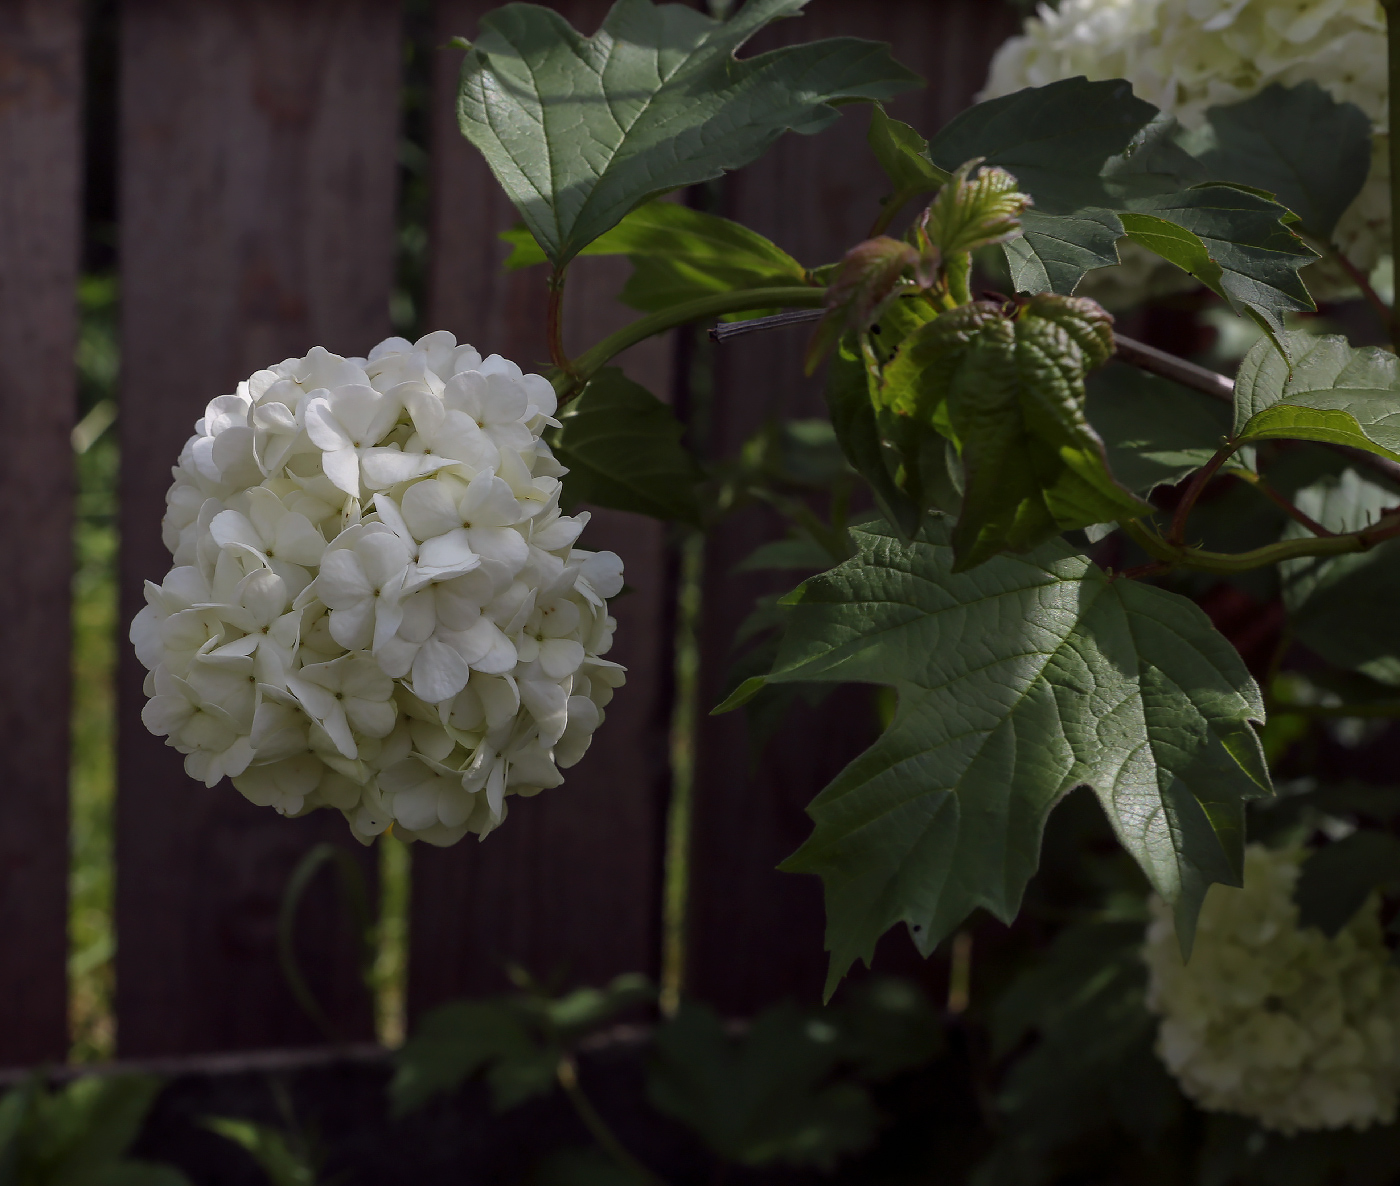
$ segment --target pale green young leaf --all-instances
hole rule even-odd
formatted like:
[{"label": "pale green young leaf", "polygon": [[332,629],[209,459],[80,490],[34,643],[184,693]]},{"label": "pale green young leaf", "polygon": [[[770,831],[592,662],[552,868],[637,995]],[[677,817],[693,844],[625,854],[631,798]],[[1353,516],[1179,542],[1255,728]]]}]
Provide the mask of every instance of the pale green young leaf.
[{"label": "pale green young leaf", "polygon": [[868,142],[880,166],[892,183],[893,191],[884,201],[885,209],[892,214],[914,197],[936,190],[949,179],[950,173],[934,165],[928,157],[928,142],[911,126],[888,116],[880,104],[872,104],[871,122],[868,133]]},{"label": "pale green young leaf", "polygon": [[1365,184],[1371,166],[1372,140],[1370,119],[1356,104],[1337,101],[1310,79],[1288,89],[1276,83],[1243,102],[1208,109],[1204,127],[1181,138],[1186,147],[1215,179],[1246,184],[1269,192],[1298,217],[1304,230],[1324,240],[1329,239],[1338,221]]},{"label": "pale green young leaf", "polygon": [[1242,362],[1236,384],[1236,440],[1242,444],[1265,439],[1311,440],[1350,446],[1400,461],[1400,362],[1395,355],[1375,347],[1354,348],[1340,335],[1315,336],[1293,331],[1281,339],[1292,357],[1291,366],[1274,356],[1268,341],[1257,342]]},{"label": "pale green young leaf", "polygon": [[536,5],[511,4],[487,14],[464,62],[457,110],[461,130],[482,154],[552,263],[560,268],[642,202],[675,189],[710,179],[753,161],[786,130],[814,134],[837,118],[836,102],[885,99],[918,84],[918,77],[894,61],[883,44],[844,37],[787,47],[739,60],[735,52],[772,20],[800,13],[807,0],[751,0],[726,22],[681,4],[655,5],[649,0],[618,0],[595,35],[584,38],[560,14]]},{"label": "pale green young leaf", "polygon": [[681,442],[683,430],[670,408],[618,369],[609,367],[596,373],[580,395],[560,413],[561,425],[554,451],[558,460],[570,470],[564,479],[564,498],[570,505],[580,502],[693,524],[700,522],[696,488],[704,476],[697,462]]},{"label": "pale green young leaf", "polygon": [[[619,224],[582,249],[580,255],[627,255],[634,269],[620,296],[624,303],[643,312],[655,311],[715,293],[739,289],[799,285],[807,283],[803,266],[769,240],[738,223],[670,201],[654,201],[633,210]],[[547,257],[523,222],[499,236],[514,248],[505,265],[509,271],[544,263]],[[728,315],[726,320],[756,316],[753,311]]]},{"label": "pale green young leaf", "polygon": [[843,680],[891,685],[900,693],[896,719],[876,743],[847,767],[809,806],[815,832],[783,868],[820,874],[826,887],[831,989],[856,959],[869,959],[882,932],[903,921],[925,954],[979,906],[1009,923],[1036,864],[1045,817],[1068,791],[1085,783],[1095,791],[1116,832],[1159,893],[1177,904],[1178,930],[1189,944],[1200,902],[1210,882],[1238,883],[1242,858],[1244,801],[1269,794],[1268,776],[1252,722],[1263,720],[1262,696],[1238,655],[1195,604],[1166,591],[1128,580],[1113,580],[1058,540],[1022,556],[1001,555],[967,573],[955,573],[947,521],[933,520],[908,547],[883,526],[854,529],[858,556],[799,588],[771,681]]}]

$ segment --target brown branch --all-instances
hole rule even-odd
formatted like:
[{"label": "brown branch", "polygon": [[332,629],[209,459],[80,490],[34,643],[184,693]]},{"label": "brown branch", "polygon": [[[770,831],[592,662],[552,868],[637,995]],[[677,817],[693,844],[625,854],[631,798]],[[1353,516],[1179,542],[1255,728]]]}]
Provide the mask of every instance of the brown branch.
[{"label": "brown branch", "polygon": [[1184,541],[1187,518],[1207,485],[1235,450],[1233,445],[1226,444],[1219,449],[1204,466],[1195,472],[1176,509],[1166,538],[1168,543],[1180,546]]}]

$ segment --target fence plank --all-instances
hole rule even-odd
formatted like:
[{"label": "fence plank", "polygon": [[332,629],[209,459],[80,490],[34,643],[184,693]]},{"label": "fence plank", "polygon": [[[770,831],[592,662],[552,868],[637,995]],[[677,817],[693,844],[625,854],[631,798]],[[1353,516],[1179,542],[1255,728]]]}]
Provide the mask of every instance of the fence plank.
[{"label": "fence plank", "polygon": [[[590,549],[613,549],[623,557],[632,592],[613,607],[619,624],[613,658],[629,667],[628,684],[619,691],[585,759],[566,773],[566,784],[528,801],[513,800],[506,825],[480,845],[466,843],[446,850],[415,849],[408,1006],[411,1014],[455,996],[500,991],[507,960],[544,977],[558,972],[570,983],[597,983],[625,970],[654,971],[657,950],[661,833],[666,789],[671,645],[671,571],[661,526],[636,515],[596,512],[581,542]],[[458,134],[453,113],[460,51],[441,50],[434,65],[430,320],[478,346],[538,368],[547,360],[544,336],[543,269],[506,275],[500,269],[506,251],[495,235],[519,219],[477,154]],[[627,271],[621,261],[592,259],[571,266],[565,321],[573,349],[595,340],[632,316],[612,299]],[[630,374],[665,399],[671,376],[670,342],[651,342],[623,359]],[[494,5],[481,0],[439,0],[436,43],[455,35],[474,36],[480,15]],[[592,31],[608,7],[603,0],[552,4],[582,30]]]},{"label": "fence plank", "polygon": [[73,352],[78,251],[81,78],[81,5],[75,0],[0,0],[0,217],[0,413],[12,442],[0,466],[0,498],[11,511],[0,525],[0,546],[16,568],[0,589],[0,673],[5,691],[0,721],[0,928],[6,939],[6,954],[0,965],[0,1066],[65,1057],[67,1048],[67,811],[72,451],[69,439],[75,408]]},{"label": "fence plank", "polygon": [[[170,563],[158,533],[170,466],[205,403],[256,368],[320,345],[345,354],[362,354],[387,332],[393,257],[396,142],[399,115],[400,10],[395,0],[126,0],[121,40],[122,482],[122,621],[137,612],[143,578],[159,578]],[[275,931],[281,888],[301,854],[323,838],[355,848],[339,815],[321,811],[291,823],[247,803],[226,783],[210,791],[184,777],[178,756],[140,724],[142,670],[125,646],[121,664],[118,836],[118,1047],[124,1057],[302,1043],[319,1039],[286,990],[276,958]],[[350,929],[328,885],[308,898],[302,935],[305,969],[327,1011],[348,1037],[370,1033],[369,1000],[357,980]],[[373,854],[363,853],[364,869],[373,877]]]},{"label": "fence plank", "polygon": [[[803,808],[828,780],[873,738],[877,723],[867,694],[847,688],[818,709],[797,709],[756,764],[750,761],[743,713],[703,719],[699,736],[690,957],[692,991],[729,1013],[747,1013],[783,995],[816,999],[824,974],[821,893],[818,879],[777,873],[775,868],[811,831]],[[726,182],[724,212],[772,238],[809,266],[830,261],[865,235],[887,185],[864,144],[867,118],[857,109],[819,137],[786,136],[765,158]],[[982,83],[991,52],[1016,26],[1011,8],[984,0],[884,0],[879,4],[852,5],[817,0],[803,20],[784,22],[753,48],[841,34],[891,41],[897,57],[932,81],[928,88],[891,104],[891,112],[929,134],[967,104]],[[713,447],[716,456],[730,456],[770,417],[822,415],[818,386],[800,378],[805,332],[789,329],[717,347]],[[793,580],[731,571],[755,546],[781,534],[781,525],[767,512],[737,514],[712,540],[707,553],[702,634],[702,708],[721,698],[735,631],[760,594],[785,591]],[[902,935],[891,935],[881,949],[908,966],[911,948]]]}]

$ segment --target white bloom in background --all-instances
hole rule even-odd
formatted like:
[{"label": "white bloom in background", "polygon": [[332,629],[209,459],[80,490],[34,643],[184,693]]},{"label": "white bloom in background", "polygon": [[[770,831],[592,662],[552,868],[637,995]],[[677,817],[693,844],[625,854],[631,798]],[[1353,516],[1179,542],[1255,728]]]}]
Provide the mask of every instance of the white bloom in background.
[{"label": "white bloom in background", "polygon": [[[1289,87],[1311,79],[1338,101],[1355,103],[1372,120],[1373,133],[1372,174],[1333,232],[1336,244],[1361,271],[1373,270],[1390,252],[1386,41],[1384,15],[1379,0],[1063,0],[1057,11],[1043,5],[995,55],[981,101],[1082,74],[1093,80],[1126,78],[1136,94],[1176,117],[1188,129],[1202,126],[1208,108],[1243,101],[1275,83]],[[1130,244],[1119,244],[1126,267],[1090,273],[1085,282],[1110,300],[1144,296],[1172,284],[1167,265]],[[1310,288],[1342,288],[1348,282],[1311,266]]]},{"label": "white bloom in background", "polygon": [[1190,963],[1182,962],[1169,908],[1156,898],[1144,955],[1150,968],[1149,1007],[1161,1017],[1157,1051],[1185,1093],[1206,1110],[1237,1112],[1281,1132],[1388,1124],[1395,1119],[1400,1088],[1400,973],[1383,941],[1377,900],[1373,899],[1331,940],[1316,928],[1300,928],[1293,893],[1303,852],[1248,846],[1243,889],[1212,885],[1203,906]]},{"label": "white bloom in background", "polygon": [[253,803],[295,816],[322,806],[339,809],[364,843],[394,825],[399,836],[445,845],[500,825],[511,795],[529,796],[563,781],[559,770],[580,760],[624,671],[605,659],[615,624],[605,604],[623,588],[620,558],[573,547],[589,518],[558,510],[560,466],[539,434],[555,422],[556,399],[550,382],[438,332],[416,342],[388,338],[363,359],[343,358],[320,348],[253,374],[235,393],[211,400],[173,471],[162,535],[175,563],[131,624],[130,639],[147,670],[145,724],[186,756],[186,772],[212,787],[226,776]]}]

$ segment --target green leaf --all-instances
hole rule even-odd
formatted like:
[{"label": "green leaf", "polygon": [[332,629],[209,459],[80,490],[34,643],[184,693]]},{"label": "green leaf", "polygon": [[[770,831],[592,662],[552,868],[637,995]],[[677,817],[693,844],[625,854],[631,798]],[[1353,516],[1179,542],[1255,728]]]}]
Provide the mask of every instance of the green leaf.
[{"label": "green leaf", "polygon": [[315,1186],[316,1178],[315,1168],[308,1157],[294,1150],[283,1133],[271,1126],[232,1117],[208,1117],[203,1120],[203,1126],[245,1149],[267,1176],[272,1186]]},{"label": "green leaf", "polygon": [[1074,786],[1091,785],[1121,840],[1161,895],[1178,904],[1178,931],[1190,939],[1200,901],[1211,881],[1239,884],[1244,801],[1270,793],[1253,721],[1263,720],[1262,698],[1239,657],[1195,605],[1162,589],[1109,577],[1057,540],[1025,556],[999,556],[969,573],[955,573],[947,526],[934,520],[909,547],[878,527],[855,529],[856,558],[801,585],[770,683],[832,679],[892,685],[900,694],[896,719],[878,741],[844,770],[809,806],[815,833],[782,867],[821,875],[826,888],[831,989],[855,959],[869,959],[882,932],[902,920],[926,954],[979,905],[1009,923],[1035,868],[1045,815]]},{"label": "green leaf", "polygon": [[529,1186],[654,1186],[654,1180],[650,1180],[598,1149],[586,1147],[560,1150],[546,1156],[535,1167],[528,1180]]},{"label": "green leaf", "polygon": [[1075,215],[1086,208],[1111,206],[1114,200],[1099,175],[1109,160],[1128,149],[1140,131],[1158,115],[1157,108],[1133,95],[1130,84],[1122,80],[1091,82],[1079,77],[1036,88],[1030,88],[973,106],[957,116],[931,139],[927,153],[934,164],[950,173],[972,157],[985,157],[985,163],[1002,167],[1015,176],[1022,190],[1035,198],[1037,209],[1046,214]]},{"label": "green leaf", "polygon": [[401,1115],[419,1108],[435,1095],[453,1091],[475,1073],[499,1063],[532,1065],[538,1053],[536,1041],[517,1015],[504,1001],[457,1001],[429,1011],[395,1057],[396,1070],[389,1089],[394,1115]]},{"label": "green leaf", "polygon": [[637,973],[619,975],[604,988],[582,987],[548,1003],[544,1008],[545,1017],[563,1040],[571,1040],[609,1021],[626,1010],[651,1001],[655,996],[655,990],[645,976]]},{"label": "green leaf", "polygon": [[800,12],[806,0],[751,0],[728,21],[717,21],[690,7],[618,0],[594,37],[584,38],[559,14],[535,5],[511,4],[487,14],[464,62],[458,104],[460,130],[477,147],[555,267],[560,267],[642,202],[683,186],[708,180],[757,159],[785,130],[815,134],[838,117],[833,102],[885,99],[917,85],[919,78],[893,60],[884,44],[844,38],[786,47],[739,61],[734,52],[771,21]]},{"label": "green leaf", "polygon": [[97,1181],[118,1165],[137,1135],[162,1085],[157,1078],[145,1075],[124,1075],[107,1078],[80,1079],[68,1085],[62,1091],[41,1096],[36,1102],[31,1152],[42,1180],[80,1186]]},{"label": "green leaf", "polygon": [[1085,415],[1104,442],[1110,472],[1128,489],[1144,496],[1159,485],[1174,485],[1208,462],[1230,432],[1230,405],[1122,362],[1113,362],[1088,377]]},{"label": "green leaf", "polygon": [[698,525],[700,512],[695,488],[705,478],[698,464],[681,442],[683,428],[669,408],[617,368],[604,368],[594,375],[580,395],[560,413],[561,428],[554,449],[557,459],[570,470],[564,479],[564,499],[570,505],[580,502]]},{"label": "green leaf", "polygon": [[[580,255],[627,255],[635,268],[620,296],[623,302],[640,311],[652,312],[718,292],[752,288],[806,284],[806,274],[801,264],[766,238],[733,221],[693,209],[671,200],[644,204],[582,250]],[[499,236],[514,247],[505,268],[514,270],[546,262],[545,254],[522,222]],[[753,311],[725,316],[727,320],[756,316]]]},{"label": "green leaf", "polygon": [[1071,295],[1087,272],[1097,268],[1116,265],[1120,262],[1115,242],[1125,234],[1119,216],[1110,210],[1087,208],[1073,216],[1049,216],[1032,209],[1021,215],[1023,235],[1006,243],[1003,248],[1017,292],[1052,292],[1063,295]]},{"label": "green leaf", "polygon": [[830,1081],[841,1050],[839,1030],[790,1004],[779,1005],[756,1017],[745,1036],[732,1039],[715,1013],[705,1005],[686,1001],[674,1018],[657,1032],[655,1061],[648,1077],[648,1098],[657,1109],[693,1127],[720,1158],[755,1167],[777,1162],[830,1169],[840,1155],[864,1149],[875,1137],[876,1113],[866,1090],[855,1083]]},{"label": "green leaf", "polygon": [[880,1081],[928,1062],[943,1052],[945,1046],[942,1023],[938,1011],[916,983],[902,978],[877,977],[847,989],[839,1004],[827,1010],[840,1033],[843,1060],[851,1062],[863,1077]]},{"label": "green leaf", "polygon": [[1356,831],[1313,852],[1302,865],[1295,891],[1300,926],[1316,926],[1330,937],[1335,936],[1351,919],[1376,889],[1400,882],[1400,840],[1385,833],[1373,831]]},{"label": "green leaf", "polygon": [[[1210,284],[1234,306],[1277,334],[1286,310],[1313,308],[1296,272],[1316,256],[1282,224],[1289,211],[1264,196],[1227,185],[1209,185],[1205,168],[1173,141],[1175,122],[1132,94],[1129,84],[1121,80],[1091,83],[1080,77],[1022,91],[972,107],[931,140],[928,153],[934,163],[950,170],[974,155],[1009,171],[1037,205],[1023,217],[1024,235],[1003,247],[1018,290],[1071,294],[1088,269],[1118,263],[1114,241],[1125,231]],[[1143,214],[1174,225],[1181,235],[1142,219]],[[1135,235],[1128,214],[1137,215]]]},{"label": "green leaf", "polygon": [[1299,439],[1346,445],[1400,461],[1400,361],[1393,354],[1375,347],[1354,348],[1339,334],[1317,337],[1296,331],[1283,334],[1283,343],[1293,360],[1291,366],[1275,354],[1267,341],[1256,343],[1243,360],[1237,376],[1235,394],[1236,441],[1243,443],[1266,439]]},{"label": "green leaf", "polygon": [[1310,311],[1315,307],[1297,271],[1318,257],[1280,220],[1285,211],[1269,199],[1230,185],[1204,184],[1173,194],[1134,199],[1120,217],[1128,237],[1186,271],[1226,300],[1237,313],[1251,317],[1282,343],[1284,311]]},{"label": "green leaf", "polygon": [[868,142],[880,166],[892,183],[894,191],[885,199],[884,207],[891,215],[912,198],[937,189],[949,179],[950,173],[934,165],[928,156],[928,142],[910,125],[889,117],[878,102],[872,108]]},{"label": "green leaf", "polygon": [[993,1154],[973,1179],[980,1186],[1032,1186],[1057,1180],[1058,1152],[1111,1125],[1124,1129],[1149,1149],[1155,1146],[1183,1107],[1180,1094],[1153,1051],[1158,1021],[1145,1007],[1146,970],[1141,957],[1143,924],[1129,921],[1087,921],[1070,927],[1058,935],[1045,961],[1020,975],[997,1001],[991,1018],[995,1049],[1003,1055],[1017,1048],[1031,1032],[1039,1035],[1037,1044],[1008,1068],[997,1101],[1004,1122]]},{"label": "green leaf", "polygon": [[930,426],[945,414],[960,446],[964,474],[962,503],[953,537],[959,568],[970,568],[1003,550],[1024,551],[1065,530],[1150,513],[1150,506],[1121,486],[1108,471],[1104,446],[1084,415],[1084,375],[1112,354],[1110,320],[1096,304],[1079,298],[1040,295],[1009,319],[994,302],[977,302],[949,311],[908,336],[882,373],[881,400],[896,413]]},{"label": "green leaf", "polygon": [[1302,228],[1324,240],[1330,239],[1337,222],[1365,185],[1371,166],[1371,122],[1365,113],[1353,103],[1338,102],[1310,79],[1288,89],[1276,83],[1243,102],[1208,109],[1206,126],[1184,138],[1186,146],[1215,179],[1246,184],[1268,192],[1299,217]]},{"label": "green leaf", "polygon": [[[1365,551],[1332,558],[1301,558],[1282,565],[1282,591],[1297,638],[1321,657],[1343,668],[1357,670],[1383,683],[1400,684],[1400,618],[1394,613],[1395,591],[1400,585],[1400,544],[1390,541]],[[1338,476],[1326,478],[1294,494],[1294,504],[1327,529],[1340,534],[1365,529],[1400,500],[1392,491],[1348,469]],[[1308,533],[1300,525],[1290,524],[1287,535],[1300,538]]]}]

